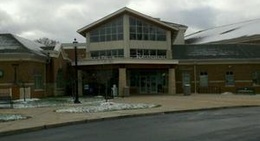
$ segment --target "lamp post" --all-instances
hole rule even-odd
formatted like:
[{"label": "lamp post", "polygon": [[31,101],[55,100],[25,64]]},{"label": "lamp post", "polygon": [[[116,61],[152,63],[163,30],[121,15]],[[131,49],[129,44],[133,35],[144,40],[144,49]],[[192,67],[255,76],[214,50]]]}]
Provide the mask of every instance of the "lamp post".
[{"label": "lamp post", "polygon": [[[108,75],[110,75],[110,72],[109,71],[113,72],[112,71],[112,68],[111,70],[108,68],[108,72],[108,74],[105,70],[105,65],[107,60],[108,62],[108,66],[109,68],[109,65],[111,65],[112,59],[112,57],[111,59],[108,55],[107,57],[102,57],[103,65],[103,73],[105,74],[104,77],[106,82],[105,83],[105,101],[107,102],[108,101],[108,97],[109,85],[108,81],[110,81],[110,77],[112,77]],[[112,73],[111,74],[112,75]]]},{"label": "lamp post", "polygon": [[77,62],[78,64],[77,55],[77,45],[78,43],[75,37],[73,42],[74,48],[74,52],[75,66],[75,96],[74,103],[80,103],[78,93],[78,66]]}]

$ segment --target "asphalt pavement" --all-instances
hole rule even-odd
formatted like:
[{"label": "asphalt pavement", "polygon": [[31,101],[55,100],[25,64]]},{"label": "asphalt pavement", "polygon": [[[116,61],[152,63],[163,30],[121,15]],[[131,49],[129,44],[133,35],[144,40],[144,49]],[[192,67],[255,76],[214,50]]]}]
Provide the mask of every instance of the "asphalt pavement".
[{"label": "asphalt pavement", "polygon": [[116,98],[109,101],[124,103],[138,103],[157,104],[162,106],[156,108],[133,110],[126,110],[106,112],[92,113],[59,113],[53,112],[62,107],[35,108],[19,109],[0,109],[1,113],[14,114],[19,114],[31,117],[31,118],[24,120],[20,120],[0,123],[0,136],[4,136],[8,135],[47,129],[68,125],[90,122],[102,121],[108,119],[117,119],[129,117],[135,117],[151,115],[158,115],[170,113],[174,113],[205,110],[213,109],[223,109],[233,107],[249,107],[260,106],[260,95],[235,95],[227,94],[229,95],[209,94],[194,94],[190,96],[176,95],[136,96],[120,98]]},{"label": "asphalt pavement", "polygon": [[137,141],[141,140],[146,141],[168,141],[172,140],[177,141],[219,141],[231,140],[240,141],[256,141],[260,140],[260,136],[259,132],[260,128],[260,107],[251,107],[249,108],[233,108],[224,109],[187,112],[155,115],[142,117],[124,118],[113,120],[107,120],[96,122],[82,124],[49,129],[50,130],[43,130],[22,134],[18,134],[10,136],[0,137],[0,141],[35,141],[33,140],[42,141],[69,141],[73,140],[82,141],[105,141]]}]

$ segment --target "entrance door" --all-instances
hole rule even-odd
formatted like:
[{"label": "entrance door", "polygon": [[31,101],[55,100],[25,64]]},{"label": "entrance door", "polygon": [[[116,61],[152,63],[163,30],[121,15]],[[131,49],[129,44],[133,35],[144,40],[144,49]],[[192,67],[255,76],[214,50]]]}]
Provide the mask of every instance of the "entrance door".
[{"label": "entrance door", "polygon": [[150,93],[157,93],[157,81],[156,76],[152,75],[151,77],[150,75]]},{"label": "entrance door", "polygon": [[31,91],[30,87],[24,87],[19,89],[20,91],[20,99],[22,99],[27,98],[25,99],[31,98]]},{"label": "entrance door", "polygon": [[[190,81],[191,77],[190,79],[190,73],[188,72],[183,72],[182,75],[182,86],[184,91],[184,88],[186,88],[186,91],[190,91],[191,89],[189,88],[191,88],[190,85],[191,79]],[[189,87],[184,87],[186,86],[190,86]],[[187,89],[188,88],[190,89]]]},{"label": "entrance door", "polygon": [[140,79],[140,93],[157,93],[157,83],[156,76],[152,75],[143,75],[145,76],[141,76]]},{"label": "entrance door", "polygon": [[188,72],[183,72],[182,75],[182,85],[184,86],[186,84],[190,84],[190,73]]}]

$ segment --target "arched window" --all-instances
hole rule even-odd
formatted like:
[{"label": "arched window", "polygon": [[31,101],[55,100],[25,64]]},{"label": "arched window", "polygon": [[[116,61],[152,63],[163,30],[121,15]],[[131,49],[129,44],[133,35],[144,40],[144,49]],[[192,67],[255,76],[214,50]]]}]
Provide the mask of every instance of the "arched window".
[{"label": "arched window", "polygon": [[64,79],[64,75],[62,69],[59,69],[57,73],[56,80],[56,87],[59,88],[64,88],[64,83],[65,85]]}]

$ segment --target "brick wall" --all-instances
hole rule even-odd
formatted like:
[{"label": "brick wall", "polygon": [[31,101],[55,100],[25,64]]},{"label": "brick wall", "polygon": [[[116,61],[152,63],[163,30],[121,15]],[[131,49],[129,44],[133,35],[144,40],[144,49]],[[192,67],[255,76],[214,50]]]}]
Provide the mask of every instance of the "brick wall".
[{"label": "brick wall", "polygon": [[[0,88],[13,88],[13,98],[19,98],[19,88],[24,86],[25,84],[25,87],[30,87],[31,89],[31,97],[41,97],[45,96],[45,85],[46,71],[45,67],[46,67],[45,63],[36,62],[32,61],[1,61],[0,64],[0,69],[4,71],[4,75],[1,79],[0,77]],[[43,78],[44,85],[43,89],[41,89],[35,90],[34,85],[34,77],[37,73],[38,74],[42,75],[42,80]],[[15,81],[15,70],[13,64],[15,64],[17,65],[16,82]]]},{"label": "brick wall", "polygon": [[[191,88],[192,92],[195,92],[195,79],[194,74],[196,71],[196,78],[197,90],[200,85],[199,83],[200,77],[200,72],[207,72],[208,74],[208,86],[214,88],[220,88],[220,92],[231,92],[235,93],[237,88],[242,87],[253,87],[255,88],[257,93],[260,93],[260,86],[257,86],[253,85],[252,78],[252,73],[255,71],[260,71],[260,64],[213,64],[209,65],[195,65],[197,66],[191,65],[179,65],[176,70],[176,75],[177,93],[181,93],[183,92],[182,83],[182,73],[187,71],[190,75],[191,84]],[[227,71],[232,71],[234,75],[235,86],[226,86],[225,77]]]},{"label": "brick wall", "polygon": [[[74,58],[75,54],[74,49],[64,49],[64,50],[68,55],[68,56],[73,62],[75,60],[75,56]],[[78,54],[78,59],[82,59],[86,57],[86,49],[77,49],[77,54],[78,52],[77,56]]]}]

